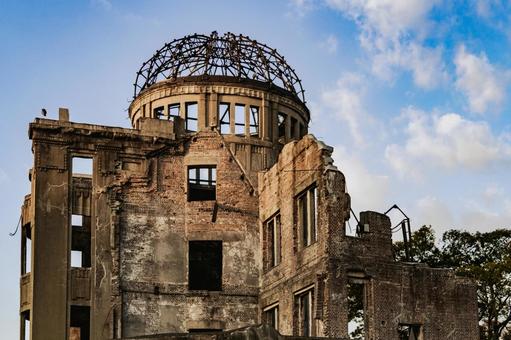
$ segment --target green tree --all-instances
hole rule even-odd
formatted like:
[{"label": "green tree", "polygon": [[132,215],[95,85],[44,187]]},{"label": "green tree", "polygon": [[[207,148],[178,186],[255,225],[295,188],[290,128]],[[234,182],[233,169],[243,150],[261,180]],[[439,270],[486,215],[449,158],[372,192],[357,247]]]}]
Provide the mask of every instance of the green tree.
[{"label": "green tree", "polygon": [[[435,244],[435,232],[431,226],[423,226],[419,229],[412,233],[411,242],[409,243],[410,261],[422,263],[426,263],[433,267],[439,267],[441,256],[440,251]],[[399,241],[394,243],[394,251],[396,259],[400,261],[406,261],[405,243]]]},{"label": "green tree", "polygon": [[[454,269],[458,275],[469,277],[477,282],[477,292],[481,333],[482,339],[489,340],[503,339],[509,336],[507,329],[511,321],[511,230],[501,229],[484,233],[479,232],[471,233],[465,231],[451,230],[444,233],[440,246],[435,245],[435,236],[432,228],[424,226],[412,234],[410,245],[410,253],[412,261],[427,263],[434,267],[449,267]],[[395,253],[397,260],[405,260],[404,249],[405,245],[401,242],[397,242],[394,246]]]}]

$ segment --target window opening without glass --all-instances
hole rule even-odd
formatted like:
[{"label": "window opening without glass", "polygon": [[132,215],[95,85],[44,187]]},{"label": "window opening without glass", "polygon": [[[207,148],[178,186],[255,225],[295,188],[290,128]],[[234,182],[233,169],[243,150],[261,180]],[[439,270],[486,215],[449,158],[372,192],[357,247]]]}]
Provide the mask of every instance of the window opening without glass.
[{"label": "window opening without glass", "polygon": [[278,309],[278,305],[271,305],[273,306],[266,307],[263,311],[263,319],[265,323],[271,326],[277,330],[278,330],[278,320],[279,316]]},{"label": "window opening without glass", "polygon": [[298,323],[299,335],[304,336],[313,336],[314,332],[313,327],[313,314],[314,294],[314,290],[312,289],[307,290],[307,291],[297,294],[295,298],[295,305],[297,309]]},{"label": "window opening without glass", "polygon": [[198,106],[197,102],[189,102],[185,104],[185,127],[188,132],[194,132],[198,130]]},{"label": "window opening without glass", "polygon": [[168,107],[168,120],[170,120],[174,121],[174,118],[180,116],[180,103],[175,103],[173,104],[169,104]]},{"label": "window opening without glass", "polygon": [[188,284],[190,290],[197,290],[220,291],[222,290],[222,241],[189,241],[189,280]]},{"label": "window opening without glass", "polygon": [[302,246],[308,246],[317,241],[317,191],[315,185],[306,190],[297,197],[298,214],[299,224],[302,236]]},{"label": "window opening without glass", "polygon": [[230,104],[228,103],[221,103],[219,104],[220,124],[220,133],[223,134],[230,134]]},{"label": "window opening without glass", "polygon": [[245,105],[241,104],[236,104],[235,107],[235,134],[238,135],[245,135]]},{"label": "window opening without glass", "polygon": [[265,223],[266,227],[267,247],[267,252],[266,250],[267,258],[267,267],[269,268],[277,266],[281,260],[281,232],[280,213],[277,213]]},{"label": "window opening without glass", "polygon": [[188,169],[188,200],[191,201],[216,200],[216,166],[204,165],[199,166],[190,166]]},{"label": "window opening without glass", "polygon": [[153,109],[153,114],[155,118],[160,119],[163,117],[164,113],[164,106],[160,106]]},{"label": "window opening without glass", "polygon": [[277,117],[278,119],[278,137],[285,137],[286,135],[286,124],[287,116],[285,113],[279,112]]},{"label": "window opening without glass", "polygon": [[250,135],[255,137],[259,136],[259,107],[257,106],[250,106],[250,122],[249,120]]}]

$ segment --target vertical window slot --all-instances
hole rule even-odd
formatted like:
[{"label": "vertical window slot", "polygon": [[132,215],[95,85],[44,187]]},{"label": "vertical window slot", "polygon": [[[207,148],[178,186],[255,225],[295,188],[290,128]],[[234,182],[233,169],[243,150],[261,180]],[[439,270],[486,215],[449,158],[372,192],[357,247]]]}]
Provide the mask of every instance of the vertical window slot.
[{"label": "vertical window slot", "polygon": [[263,311],[263,319],[265,323],[271,326],[277,330],[278,330],[279,326],[279,318],[278,305],[272,305],[274,306],[266,307]]},{"label": "vertical window slot", "polygon": [[238,135],[245,135],[245,105],[241,104],[236,104],[235,107],[235,134]]},{"label": "vertical window slot", "polygon": [[297,309],[297,313],[295,314],[298,317],[297,324],[299,332],[299,335],[307,337],[313,336],[315,332],[314,328],[313,319],[314,292],[314,289],[310,289],[295,296],[295,305]]},{"label": "vertical window slot", "polygon": [[278,119],[278,136],[279,138],[284,137],[286,137],[286,124],[287,116],[285,113],[279,112],[277,117]]},{"label": "vertical window slot", "polygon": [[194,132],[198,130],[198,106],[197,102],[187,102],[185,105],[185,127],[188,132]]},{"label": "vertical window slot", "polygon": [[250,134],[251,136],[258,137],[259,135],[259,107],[257,106],[250,106],[250,122],[249,120]]},{"label": "vertical window slot", "polygon": [[266,227],[265,233],[266,233],[267,246],[266,253],[266,266],[268,269],[276,266],[280,263],[281,259],[281,229],[280,214],[278,213],[271,218],[265,223]]},{"label": "vertical window slot", "polygon": [[308,246],[317,241],[317,191],[315,186],[308,189],[301,194],[297,197],[297,201],[298,219],[301,232],[302,236],[302,244],[304,247]]},{"label": "vertical window slot", "polygon": [[228,103],[221,103],[219,104],[219,108],[220,122],[219,120],[220,126],[220,133],[223,134],[229,134],[231,133],[230,128],[230,104]]}]

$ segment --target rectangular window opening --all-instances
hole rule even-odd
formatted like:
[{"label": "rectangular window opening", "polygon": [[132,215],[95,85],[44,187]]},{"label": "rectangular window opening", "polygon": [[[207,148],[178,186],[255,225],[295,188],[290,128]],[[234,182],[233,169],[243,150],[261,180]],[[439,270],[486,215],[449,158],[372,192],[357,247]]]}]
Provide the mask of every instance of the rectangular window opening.
[{"label": "rectangular window opening", "polygon": [[71,306],[70,317],[69,340],[90,340],[90,307],[86,306]]},{"label": "rectangular window opening", "polygon": [[306,190],[297,197],[297,201],[298,215],[299,224],[302,236],[302,243],[304,247],[308,246],[312,244],[317,241],[317,191],[315,185]]},{"label": "rectangular window opening", "polygon": [[187,102],[185,105],[185,127],[188,132],[194,132],[198,130],[198,106],[197,102]]},{"label": "rectangular window opening", "polygon": [[304,125],[300,123],[299,128],[300,132],[300,136],[299,136],[300,138],[306,135],[306,129]]},{"label": "rectangular window opening", "polygon": [[365,290],[365,286],[363,283],[355,282],[349,282],[347,287],[348,311],[348,333],[350,339],[365,339],[365,312],[364,308],[365,304],[364,297]]},{"label": "rectangular window opening", "polygon": [[22,233],[23,241],[24,244],[22,245],[23,249],[23,255],[22,270],[21,268],[22,274],[30,273],[31,271],[31,253],[32,255],[31,229],[30,224],[26,224]]},{"label": "rectangular window opening", "polygon": [[250,106],[250,120],[249,124],[250,130],[250,135],[254,137],[258,137],[259,135],[259,107],[257,106]]},{"label": "rectangular window opening", "polygon": [[295,305],[297,309],[297,313],[296,314],[298,318],[297,320],[298,324],[299,335],[308,337],[313,336],[315,332],[314,327],[313,318],[314,292],[313,288],[308,290],[295,296]]},{"label": "rectangular window opening", "polygon": [[72,172],[73,176],[92,176],[93,170],[93,159],[91,158],[79,157],[73,157],[72,160]]},{"label": "rectangular window opening", "polygon": [[91,221],[89,216],[77,214],[72,214],[71,219],[71,239],[70,266],[74,268],[89,268],[91,265],[91,231],[90,225]]},{"label": "rectangular window opening", "polygon": [[278,137],[285,137],[286,135],[286,124],[287,116],[285,113],[279,112],[277,117],[278,119]]},{"label": "rectangular window opening", "polygon": [[164,113],[164,106],[160,106],[153,109],[153,114],[154,118],[161,119],[163,117]]},{"label": "rectangular window opening", "polygon": [[83,227],[83,215],[72,214],[71,220],[73,228],[74,227]]},{"label": "rectangular window opening", "polygon": [[263,310],[263,319],[265,323],[271,326],[277,330],[278,330],[278,322],[279,316],[278,309],[278,305],[275,305],[268,307]]},{"label": "rectangular window opening", "polygon": [[30,238],[27,238],[26,241],[26,249],[25,254],[26,258],[25,265],[25,269],[26,273],[30,273],[31,271],[31,262],[32,246],[31,242],[32,243]]},{"label": "rectangular window opening", "polygon": [[216,200],[216,166],[190,166],[188,169],[188,201],[193,201]]},{"label": "rectangular window opening", "polygon": [[297,138],[296,131],[298,122],[296,118],[291,117],[291,124],[290,128],[291,132],[291,138]]},{"label": "rectangular window opening", "polygon": [[241,104],[236,104],[235,107],[235,134],[238,135],[245,135],[245,105]]},{"label": "rectangular window opening", "polygon": [[228,103],[220,103],[219,105],[220,125],[220,133],[223,134],[230,134],[230,104]]},{"label": "rectangular window opening", "polygon": [[22,336],[22,340],[29,340],[31,339],[30,334],[30,323],[31,325],[30,318],[30,311],[26,311],[22,313],[21,312],[21,316],[23,325]]},{"label": "rectangular window opening", "polygon": [[168,120],[170,120],[174,121],[174,118],[180,116],[180,103],[176,103],[174,104],[169,104],[168,107]]},{"label": "rectangular window opening", "polygon": [[71,267],[76,268],[81,268],[83,263],[82,259],[83,257],[83,252],[79,250],[71,250]]},{"label": "rectangular window opening", "polygon": [[400,323],[398,326],[398,330],[399,340],[422,340],[422,325],[420,324],[404,324]]},{"label": "rectangular window opening", "polygon": [[222,241],[189,241],[189,283],[188,281],[189,290],[197,290],[218,291],[222,291]]},{"label": "rectangular window opening", "polygon": [[265,223],[266,229],[267,249],[266,251],[267,257],[266,261],[268,269],[276,266],[280,263],[281,259],[281,228],[280,215],[281,214],[277,213]]}]

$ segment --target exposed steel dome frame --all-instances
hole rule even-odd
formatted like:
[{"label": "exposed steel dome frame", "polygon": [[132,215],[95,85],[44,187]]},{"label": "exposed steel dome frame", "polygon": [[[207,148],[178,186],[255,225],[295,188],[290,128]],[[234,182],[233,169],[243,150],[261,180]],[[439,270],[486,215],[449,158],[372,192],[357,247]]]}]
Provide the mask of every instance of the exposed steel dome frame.
[{"label": "exposed steel dome frame", "polygon": [[288,65],[283,56],[273,49],[246,36],[233,34],[229,32],[220,37],[216,32],[212,32],[210,36],[195,34],[186,36],[166,44],[160,49],[147,61],[141,67],[137,74],[134,86],[134,98],[141,92],[155,83],[162,80],[190,76],[228,76],[240,79],[250,79],[263,82],[280,87],[296,95],[299,100],[305,103],[304,90],[300,80],[294,70]]}]

